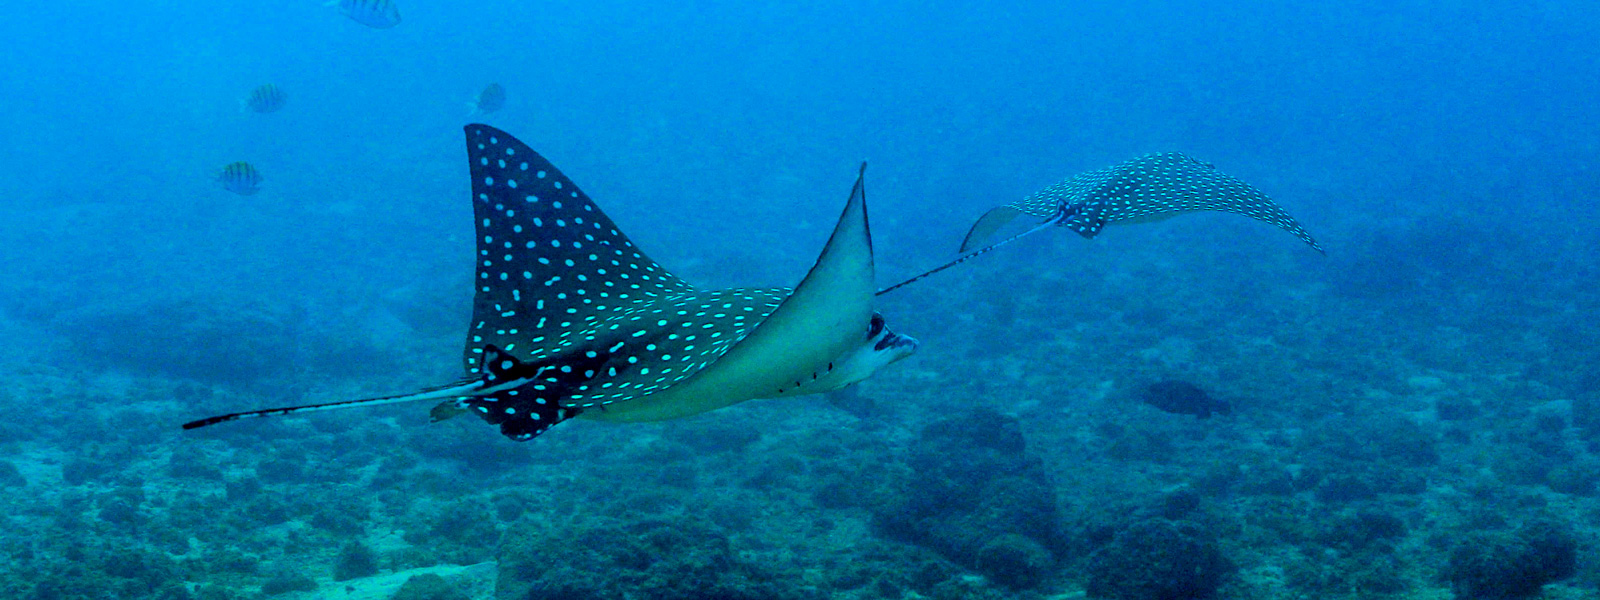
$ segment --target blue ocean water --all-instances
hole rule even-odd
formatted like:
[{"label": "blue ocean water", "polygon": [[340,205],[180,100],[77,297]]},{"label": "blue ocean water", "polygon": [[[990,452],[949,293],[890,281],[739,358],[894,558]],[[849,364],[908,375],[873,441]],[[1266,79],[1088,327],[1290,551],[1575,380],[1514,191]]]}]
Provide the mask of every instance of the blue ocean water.
[{"label": "blue ocean water", "polygon": [[[1597,157],[1600,153],[1600,8],[1584,2],[1169,2],[1077,3],[451,2],[396,0],[402,22],[377,30],[309,0],[286,3],[15,3],[0,10],[0,333],[0,500],[0,598],[414,597],[1059,598],[1532,597],[1593,597],[1600,440]],[[214,413],[397,393],[456,380],[472,292],[474,233],[462,132],[476,94],[494,82],[507,91],[503,109],[471,117],[512,133],[554,162],[658,262],[702,287],[794,285],[815,259],[864,159],[880,285],[945,262],[979,214],[1075,174],[1162,150],[1188,153],[1270,194],[1329,250],[1323,257],[1280,230],[1233,214],[1201,213],[1110,229],[1091,241],[1061,229],[1032,236],[878,300],[892,328],[922,340],[919,353],[832,399],[767,400],[657,425],[568,424],[521,445],[469,417],[429,425],[424,404],[381,407],[178,431],[178,424]],[[1164,548],[1183,548],[1211,578],[1131,572]],[[1171,381],[1190,383],[1231,415],[1169,413]],[[234,161],[248,161],[264,178],[253,196],[230,194],[213,177]],[[281,110],[258,114],[241,101],[268,82],[288,96]]]}]

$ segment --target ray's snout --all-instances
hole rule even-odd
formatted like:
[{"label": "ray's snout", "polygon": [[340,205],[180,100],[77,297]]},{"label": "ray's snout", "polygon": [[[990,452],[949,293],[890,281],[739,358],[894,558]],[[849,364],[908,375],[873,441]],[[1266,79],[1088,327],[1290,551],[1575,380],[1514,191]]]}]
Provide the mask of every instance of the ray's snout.
[{"label": "ray's snout", "polygon": [[885,319],[878,313],[874,313],[869,329],[868,337],[873,341],[873,351],[878,352],[889,351],[893,355],[888,362],[893,362],[914,353],[919,343],[917,339],[910,336],[897,334],[887,327]]},{"label": "ray's snout", "polygon": [[915,338],[890,332],[887,336],[877,342],[874,349],[880,351],[888,349],[892,349],[905,352],[902,356],[914,353],[920,342]]},{"label": "ray's snout", "polygon": [[920,342],[915,337],[897,334],[885,328],[882,336],[876,339],[874,346],[875,351],[889,351],[896,353],[895,360],[902,358],[915,352]]},{"label": "ray's snout", "polygon": [[886,366],[914,354],[919,342],[914,338],[897,334],[890,330],[881,314],[874,313],[865,336],[859,345],[829,364],[829,375],[810,385],[804,393],[818,393],[841,388],[862,381]]}]

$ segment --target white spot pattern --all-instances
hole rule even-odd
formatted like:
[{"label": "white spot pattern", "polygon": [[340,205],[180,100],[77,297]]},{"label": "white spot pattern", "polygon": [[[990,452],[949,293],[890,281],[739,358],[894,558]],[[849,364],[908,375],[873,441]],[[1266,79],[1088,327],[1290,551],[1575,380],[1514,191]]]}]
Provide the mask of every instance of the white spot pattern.
[{"label": "white spot pattern", "polygon": [[[469,373],[480,374],[485,347],[496,347],[526,364],[566,375],[541,379],[551,389],[500,397],[501,402],[521,402],[526,415],[541,414],[528,402],[580,409],[636,399],[680,382],[716,360],[751,331],[791,293],[787,288],[698,291],[671,274],[637,249],[584,193],[544,158],[509,135],[484,125],[471,125],[467,131],[480,258],[473,317],[464,358]],[[512,153],[525,162],[502,167],[499,160],[479,160]],[[560,194],[566,201],[539,201]],[[519,171],[534,170],[532,179]],[[699,332],[704,338],[680,333]]]},{"label": "white spot pattern", "polygon": [[[472,333],[486,338],[478,347],[489,343],[504,348],[518,341],[529,359],[555,351],[562,333],[561,322],[585,322],[631,301],[690,291],[690,286],[643,255],[559,170],[511,136],[487,126],[474,125],[467,128],[472,175],[475,221],[481,250],[498,250],[480,260],[478,280],[490,283],[479,287],[475,298],[473,322],[498,322],[497,314],[513,309],[526,322],[519,340],[493,334],[493,328]],[[642,284],[630,293],[609,295],[606,302],[587,300],[585,296],[622,287],[618,275]],[[588,230],[544,227],[558,221],[573,222],[587,212]],[[554,196],[562,189],[572,194],[566,203],[539,202],[538,198]],[[515,154],[526,162],[501,168],[498,157]],[[532,180],[523,174],[516,189],[507,183],[518,171],[535,170]],[[465,356],[468,372],[477,372],[476,356],[469,350]],[[527,344],[528,338],[547,337],[546,343]],[[556,317],[543,324],[535,325],[542,316]],[[498,239],[504,246],[489,246]]]},{"label": "white spot pattern", "polygon": [[1283,228],[1320,252],[1322,248],[1285,210],[1264,193],[1242,181],[1217,171],[1213,166],[1180,153],[1156,153],[1110,167],[1081,174],[1046,188],[1008,206],[1027,214],[1040,217],[1053,217],[1062,210],[1075,211],[1062,224],[1091,239],[1108,223],[1162,214],[1192,211],[1219,211],[1240,214]]}]

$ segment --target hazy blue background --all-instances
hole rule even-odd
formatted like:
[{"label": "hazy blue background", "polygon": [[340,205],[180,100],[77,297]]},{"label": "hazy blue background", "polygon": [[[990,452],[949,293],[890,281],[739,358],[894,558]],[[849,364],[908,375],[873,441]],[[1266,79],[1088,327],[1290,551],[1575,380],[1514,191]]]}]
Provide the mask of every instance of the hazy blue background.
[{"label": "hazy blue background", "polygon": [[[1096,529],[1076,522],[1192,484],[1221,528],[1259,597],[1320,597],[1331,588],[1363,590],[1317,569],[1349,574],[1400,557],[1408,589],[1448,586],[1437,574],[1462,533],[1512,529],[1536,506],[1577,524],[1589,556],[1600,480],[1600,208],[1600,5],[1590,1],[1202,2],[573,2],[401,0],[398,28],[371,30],[312,0],[288,2],[96,2],[65,0],[0,5],[0,463],[1,498],[23,507],[4,511],[0,592],[77,585],[76,543],[205,559],[155,579],[254,590],[268,574],[251,561],[301,566],[325,580],[327,559],[354,534],[324,523],[293,544],[258,526],[334,513],[371,541],[401,529],[424,533],[447,514],[489,529],[460,535],[463,552],[425,536],[378,547],[394,569],[495,557],[495,528],[580,516],[579,528],[649,521],[636,513],[567,509],[637,504],[630,493],[682,495],[689,517],[736,507],[758,514],[727,534],[794,582],[841,562],[892,576],[913,548],[871,532],[872,490],[834,484],[886,485],[928,423],[986,405],[1017,420],[1050,473],[1068,534]],[[881,409],[845,412],[811,400],[753,403],[704,417],[630,429],[575,422],[523,446],[468,418],[425,427],[425,407],[392,407],[178,432],[177,423],[215,412],[406,391],[458,377],[474,250],[462,136],[471,97],[492,81],[506,87],[507,106],[484,118],[548,156],[665,267],[703,286],[794,284],[814,259],[864,158],[881,284],[945,261],[976,216],[1066,177],[1156,151],[1185,151],[1269,192],[1329,250],[1323,258],[1286,233],[1235,215],[1204,214],[1107,232],[1090,243],[1062,230],[1034,237],[881,300],[891,327],[925,342],[917,356],[884,370],[858,390]],[[1237,404],[1238,417],[1201,421],[1115,400],[1163,378],[1185,378]],[[1404,544],[1354,555],[1310,533],[1368,505],[1392,510],[1414,528]],[[1386,473],[1407,469],[1419,486],[1342,498],[1336,474]],[[221,166],[242,159],[266,177],[258,195],[235,196],[211,180]],[[1273,492],[1230,491],[1242,464],[1297,485],[1275,514]],[[271,115],[243,111],[239,100],[265,82],[288,93],[288,106]],[[1047,590],[1071,589],[1087,551],[1062,552]],[[789,524],[827,521],[851,535],[771,540]],[[1373,440],[1420,445],[1418,464],[1404,464]],[[473,517],[490,498],[518,511],[497,520]],[[867,542],[889,544],[878,559],[840,553]],[[1587,557],[1578,586],[1592,591],[1600,572]],[[1280,514],[1282,537],[1251,519]],[[815,500],[839,490],[859,506]]]},{"label": "hazy blue background", "polygon": [[[1369,233],[1454,214],[1464,236],[1506,245],[1521,239],[1580,254],[1593,246],[1600,8],[1585,2],[1384,2],[854,3],[404,2],[400,27],[375,31],[309,2],[11,3],[1,11],[0,183],[9,279],[57,279],[70,270],[86,295],[121,293],[133,281],[268,294],[323,291],[356,302],[417,276],[466,271],[468,220],[460,132],[472,94],[491,81],[505,85],[510,104],[488,119],[551,157],[664,263],[743,260],[778,285],[800,273],[848,186],[854,161],[872,160],[869,182],[886,279],[943,257],[973,215],[1071,174],[1161,149],[1189,152],[1271,192],[1339,257],[1359,253]],[[251,161],[267,177],[262,194],[245,199],[220,191],[208,178],[234,159]],[[275,115],[241,112],[237,99],[266,81],[286,89],[290,105]],[[1303,251],[1265,229],[1225,225],[1271,253]]]}]

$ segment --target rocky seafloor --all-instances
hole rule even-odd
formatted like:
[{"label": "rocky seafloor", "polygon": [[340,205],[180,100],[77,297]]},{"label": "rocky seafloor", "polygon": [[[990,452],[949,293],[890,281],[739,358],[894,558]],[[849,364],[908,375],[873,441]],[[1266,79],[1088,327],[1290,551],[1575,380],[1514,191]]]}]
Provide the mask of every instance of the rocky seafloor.
[{"label": "rocky seafloor", "polygon": [[[680,421],[629,426],[570,422],[529,443],[512,443],[470,417],[428,424],[426,406],[396,406],[235,423],[180,433],[185,419],[239,409],[397,392],[451,378],[457,349],[454,334],[375,337],[361,324],[275,306],[180,297],[59,309],[39,289],[7,305],[1,333],[18,342],[0,353],[0,598],[225,600],[343,598],[412,600],[1078,598],[1125,600],[1378,598],[1590,598],[1600,580],[1594,557],[1600,488],[1600,372],[1584,354],[1597,301],[1567,281],[1530,290],[1510,282],[1511,265],[1472,265],[1500,285],[1460,279],[1440,265],[1402,265],[1376,252],[1331,259],[1210,250],[1207,257],[1134,251],[1146,238],[1088,244],[1063,237],[888,296],[881,306],[895,330],[923,338],[920,354],[835,397],[754,402]],[[403,304],[384,308],[399,322],[432,318]]]}]

